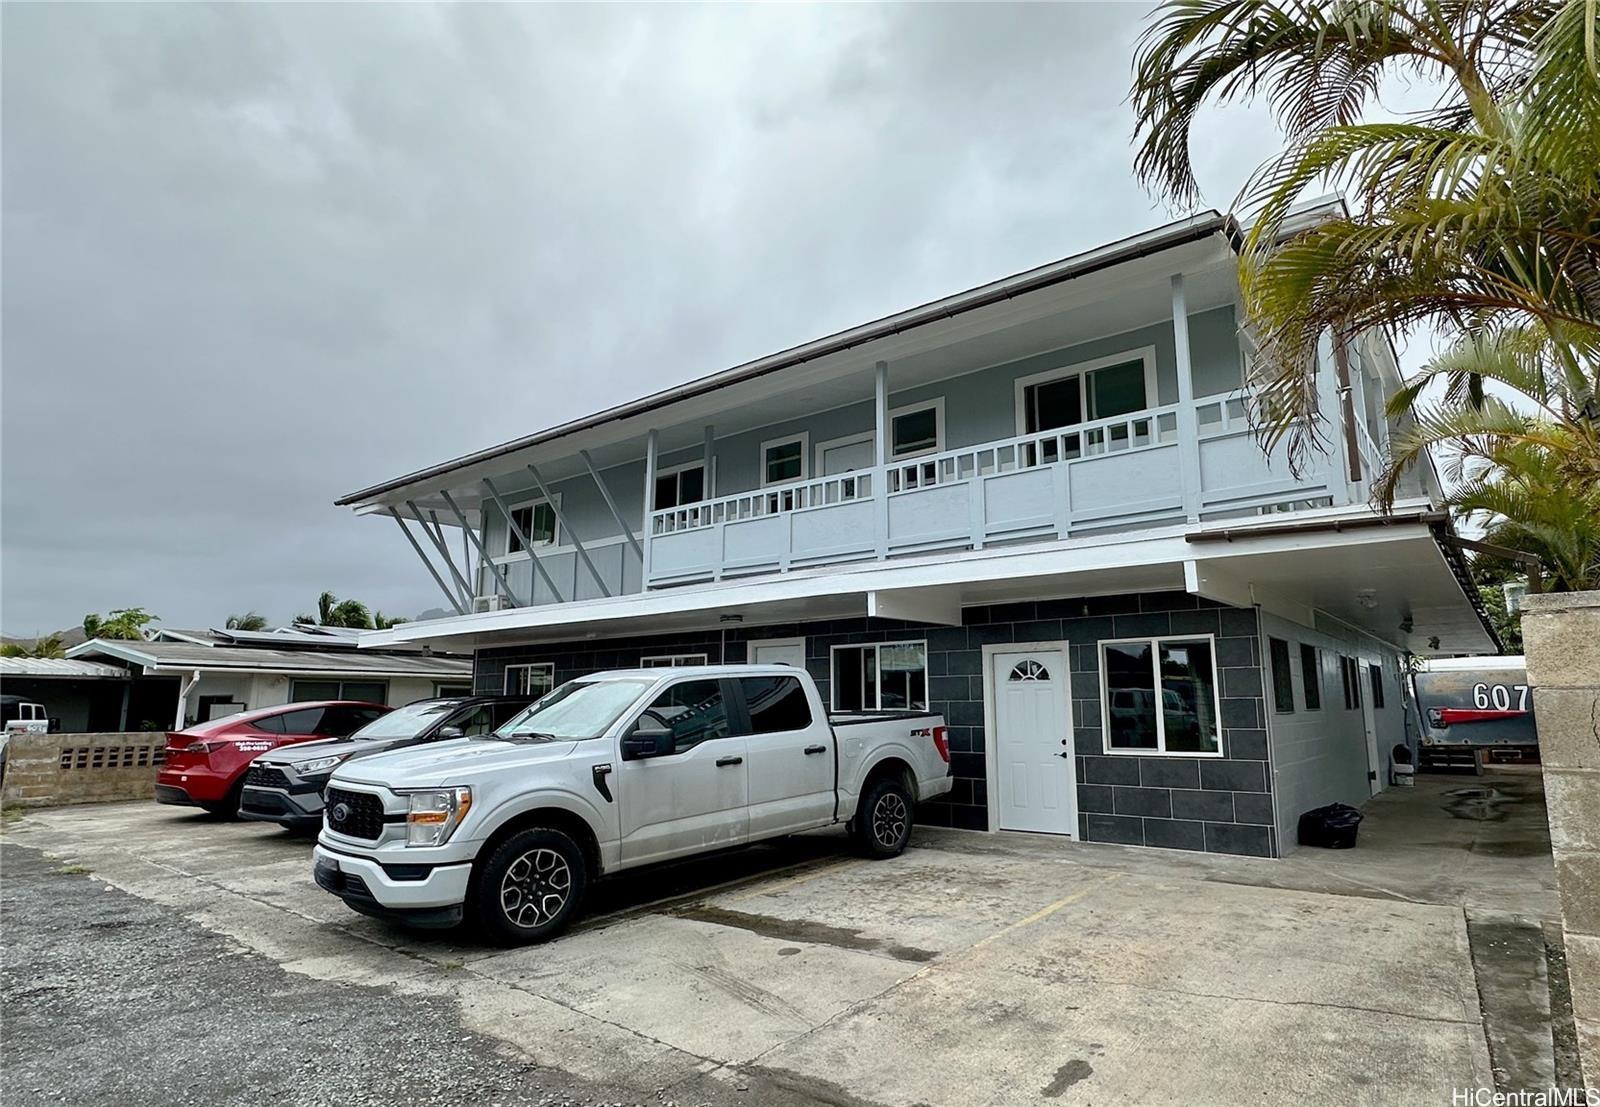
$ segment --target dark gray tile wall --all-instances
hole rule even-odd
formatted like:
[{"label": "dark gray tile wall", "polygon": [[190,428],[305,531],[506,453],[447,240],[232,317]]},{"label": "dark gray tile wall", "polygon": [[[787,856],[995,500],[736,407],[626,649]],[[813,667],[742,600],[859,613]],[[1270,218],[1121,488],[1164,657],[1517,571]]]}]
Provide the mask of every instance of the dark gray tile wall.
[{"label": "dark gray tile wall", "polygon": [[[833,645],[915,638],[928,642],[930,708],[943,713],[949,726],[955,788],[949,797],[918,812],[924,822],[971,829],[988,828],[982,661],[983,645],[1065,641],[1069,643],[1080,835],[1085,840],[1262,856],[1276,856],[1261,674],[1261,651],[1255,610],[1224,607],[1179,591],[1019,603],[966,609],[961,627],[942,627],[866,618],[759,627],[732,625],[725,630],[482,650],[477,656],[475,683],[481,693],[501,690],[505,665],[531,661],[554,661],[557,683],[589,672],[635,665],[642,656],[670,652],[705,652],[710,663],[745,661],[747,640],[805,636],[809,669],[827,698]],[[1103,639],[1149,634],[1213,634],[1222,689],[1223,759],[1106,755],[1102,746],[1097,643]]]}]

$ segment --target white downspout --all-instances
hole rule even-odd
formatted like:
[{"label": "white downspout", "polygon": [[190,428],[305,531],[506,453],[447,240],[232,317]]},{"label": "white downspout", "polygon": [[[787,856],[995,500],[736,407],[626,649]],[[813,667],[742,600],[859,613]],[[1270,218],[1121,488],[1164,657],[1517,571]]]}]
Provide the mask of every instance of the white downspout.
[{"label": "white downspout", "polygon": [[178,732],[184,729],[184,723],[189,695],[201,679],[201,670],[194,670],[191,678],[184,682],[180,690],[173,729]]}]

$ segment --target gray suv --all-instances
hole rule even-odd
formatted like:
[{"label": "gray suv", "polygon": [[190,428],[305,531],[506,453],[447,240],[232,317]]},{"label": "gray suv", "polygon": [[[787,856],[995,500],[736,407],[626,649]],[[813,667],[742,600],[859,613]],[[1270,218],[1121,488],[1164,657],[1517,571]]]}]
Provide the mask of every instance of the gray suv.
[{"label": "gray suv", "polygon": [[533,702],[530,696],[472,696],[421,700],[390,712],[345,737],[288,746],[261,755],[250,766],[244,779],[239,810],[241,818],[277,822],[290,829],[315,829],[322,824],[326,784],[336,768],[350,760],[428,742],[486,735]]}]

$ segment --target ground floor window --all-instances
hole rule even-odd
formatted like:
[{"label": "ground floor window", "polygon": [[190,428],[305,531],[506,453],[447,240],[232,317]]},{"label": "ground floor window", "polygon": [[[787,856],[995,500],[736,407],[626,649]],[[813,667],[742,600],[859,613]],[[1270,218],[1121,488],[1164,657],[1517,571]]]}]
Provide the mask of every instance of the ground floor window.
[{"label": "ground floor window", "polygon": [[835,646],[832,652],[832,703],[836,710],[847,711],[860,710],[927,710],[927,646],[923,641]]},{"label": "ground floor window", "polygon": [[462,696],[471,696],[473,687],[467,683],[452,683],[436,682],[434,686],[434,697],[439,698]]},{"label": "ground floor window", "polygon": [[383,704],[387,703],[387,683],[383,681],[299,680],[292,680],[289,702],[299,702],[325,700],[341,700]]},{"label": "ground floor window", "polygon": [[504,678],[504,695],[525,695],[531,697],[541,697],[554,686],[554,664],[546,662],[510,665],[506,667]]},{"label": "ground floor window", "polygon": [[1321,706],[1321,660],[1319,650],[1314,646],[1302,643],[1300,647],[1302,670],[1302,680],[1306,710],[1319,710]]},{"label": "ground floor window", "polygon": [[1361,709],[1359,662],[1354,658],[1341,654],[1340,661],[1344,705],[1346,710]]},{"label": "ground floor window", "polygon": [[1295,709],[1292,671],[1291,673],[1289,644],[1284,640],[1274,637],[1269,639],[1269,647],[1275,712],[1280,713],[1292,713]]},{"label": "ground floor window", "polygon": [[643,657],[640,664],[642,668],[663,667],[699,666],[708,664],[708,655],[702,652],[659,655]]},{"label": "ground floor window", "polygon": [[1221,756],[1220,713],[1213,643],[1210,638],[1157,638],[1105,641],[1100,644],[1104,746],[1107,753],[1179,754],[1190,756]]},{"label": "ground floor window", "polygon": [[1372,701],[1374,709],[1384,709],[1385,704],[1382,668],[1376,664],[1369,664],[1368,669],[1372,695]]}]

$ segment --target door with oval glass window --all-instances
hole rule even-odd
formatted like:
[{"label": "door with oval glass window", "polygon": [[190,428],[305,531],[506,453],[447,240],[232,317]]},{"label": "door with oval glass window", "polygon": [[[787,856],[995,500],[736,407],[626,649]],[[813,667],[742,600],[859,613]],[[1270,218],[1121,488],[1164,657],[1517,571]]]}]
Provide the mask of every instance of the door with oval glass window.
[{"label": "door with oval glass window", "polygon": [[1064,653],[1059,647],[993,653],[990,660],[995,736],[999,829],[1059,834],[1077,838],[1077,816],[1074,749],[1068,698],[1069,676]]}]

